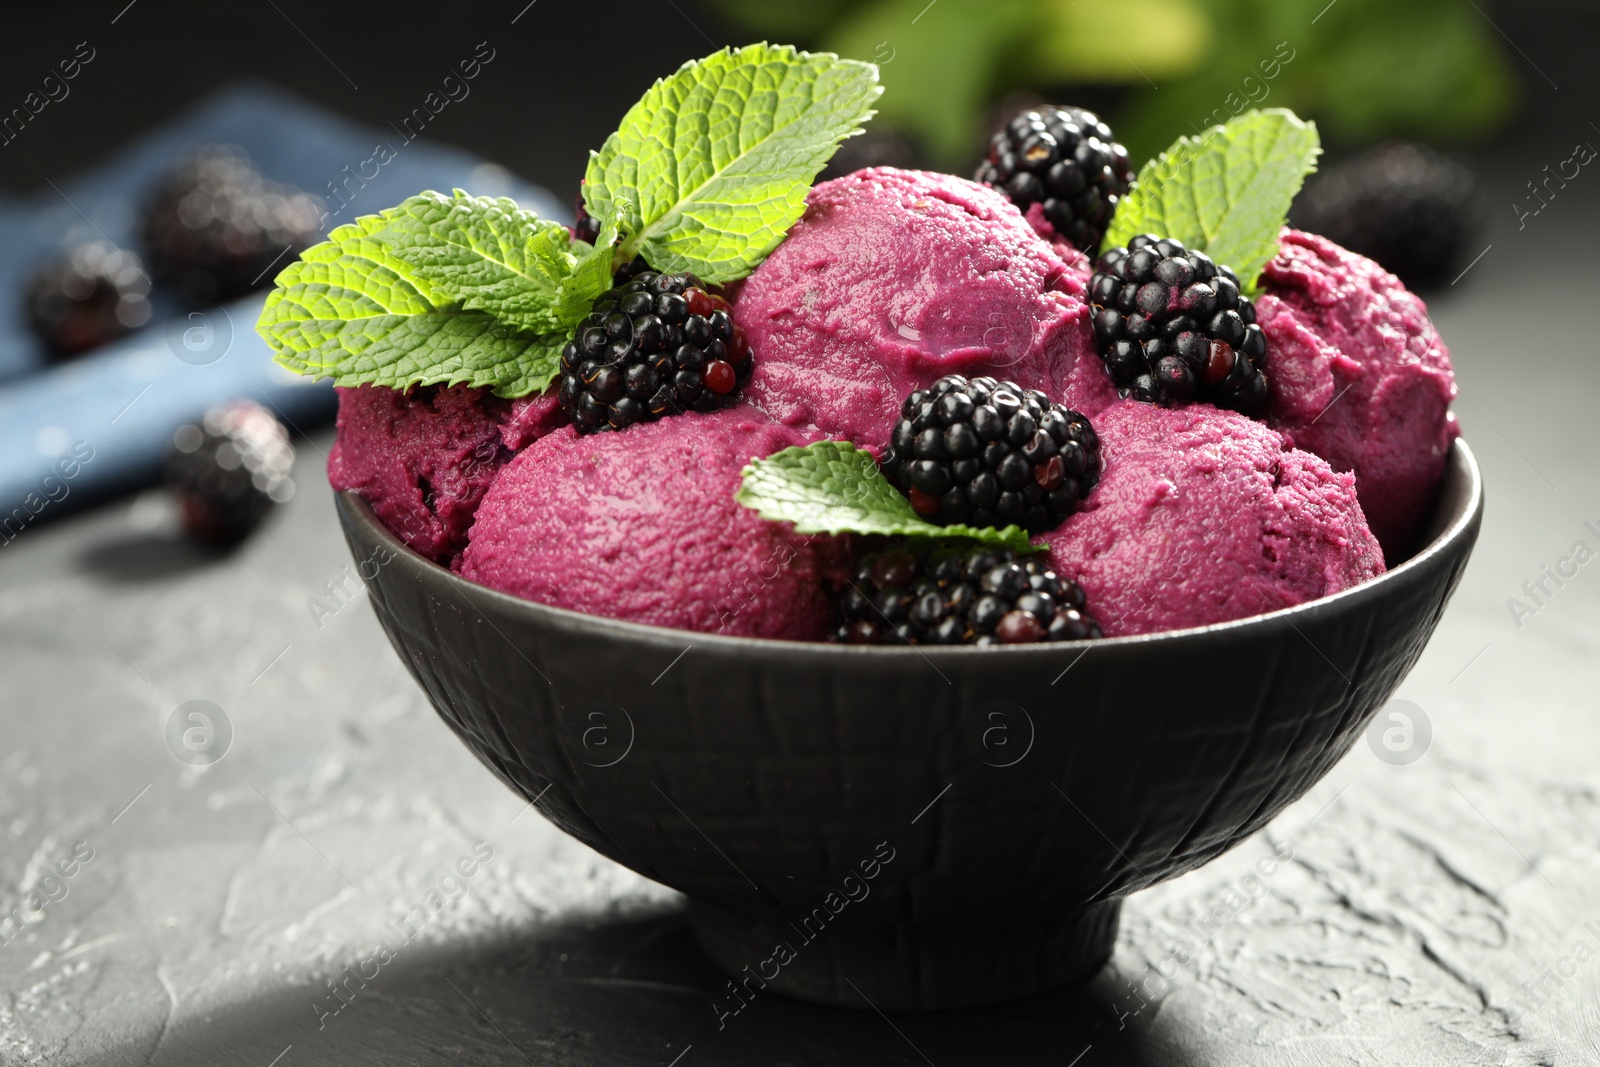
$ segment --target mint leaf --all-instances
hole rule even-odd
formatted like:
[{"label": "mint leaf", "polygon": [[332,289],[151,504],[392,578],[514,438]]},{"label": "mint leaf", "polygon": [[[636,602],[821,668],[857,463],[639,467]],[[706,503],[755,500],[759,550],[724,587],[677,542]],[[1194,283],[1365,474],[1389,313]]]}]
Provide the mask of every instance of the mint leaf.
[{"label": "mint leaf", "polygon": [[486,311],[513,327],[539,332],[552,331],[575,324],[562,322],[557,312],[559,290],[576,268],[579,258],[570,251],[571,237],[565,225],[541,219],[508,198],[473,197],[458,189],[451,196],[428,190],[380,213],[387,225],[373,233],[373,239],[387,244],[410,265],[415,276],[429,283],[438,299],[460,303],[464,309]]},{"label": "mint leaf", "polygon": [[556,314],[568,331],[589,314],[596,297],[612,288],[613,278],[612,261],[618,233],[615,223],[608,223],[601,229],[593,248],[575,240],[574,246],[585,250],[577,258],[571,273],[562,281],[557,295]]},{"label": "mint leaf", "polygon": [[1261,270],[1276,253],[1289,205],[1321,152],[1316,126],[1283,109],[1249,111],[1194,138],[1185,136],[1140,169],[1137,185],[1120,203],[1101,249],[1125,245],[1133,236],[1147,232],[1178,240],[1236,271],[1248,295],[1254,295]]},{"label": "mint leaf", "polygon": [[746,276],[777,244],[803,211],[805,194],[842,139],[859,132],[880,92],[875,66],[826,54],[801,53],[790,47],[756,44],[687,63],[670,77],[657,82],[627,114],[620,127],[590,159],[583,191],[589,215],[617,226],[625,236],[615,255],[618,266],[641,254],[657,271],[690,271],[711,285]]},{"label": "mint leaf", "polygon": [[378,384],[397,389],[436,383],[493,386],[498,396],[515,397],[545,389],[559,371],[559,353],[565,338],[559,333],[522,331],[486,311],[467,309],[440,292],[409,259],[403,242],[382,235],[393,214],[363,217],[335,229],[326,241],[311,248],[279,275],[256,327],[276,351],[276,362],[305,375],[331,377],[336,385]]},{"label": "mint leaf", "polygon": [[547,388],[559,372],[559,354],[572,330],[612,282],[613,268],[644,252],[661,271],[692,270],[710,284],[747,275],[801,214],[806,190],[842,138],[858,131],[879,91],[873,65],[760,44],[687,65],[652,88],[590,162],[587,196],[591,214],[604,225],[594,247],[572,239],[566,227],[540,219],[508,199],[424,192],[390,209],[339,228],[279,275],[257,325],[281,364],[304,374],[331,377],[338,385],[377,384],[397,388],[438,383],[490,386],[508,398]]},{"label": "mint leaf", "polygon": [[906,498],[887,481],[871,454],[846,442],[827,440],[803,447],[792,447],[753,462],[744,469],[742,484],[734,499],[757,512],[765,519],[790,523],[799,533],[849,533],[938,538],[962,538],[1003,546],[1022,552],[1035,551],[1025,531],[1014,525],[1002,529],[933,525],[917,515]]}]

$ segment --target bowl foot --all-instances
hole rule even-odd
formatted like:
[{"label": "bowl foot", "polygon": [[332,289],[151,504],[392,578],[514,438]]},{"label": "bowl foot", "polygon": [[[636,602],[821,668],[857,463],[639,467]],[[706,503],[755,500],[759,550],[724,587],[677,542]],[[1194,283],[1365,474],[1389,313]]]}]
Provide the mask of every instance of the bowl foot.
[{"label": "bowl foot", "polygon": [[690,899],[691,923],[700,944],[716,964],[733,976],[725,1007],[730,1012],[763,990],[834,1006],[908,1011],[960,1009],[1020,999],[1095,973],[1108,959],[1115,943],[1121,899],[1097,903],[1061,918],[1003,929],[909,925],[863,928],[836,925],[821,929],[813,921],[798,925],[779,918],[753,916]]}]

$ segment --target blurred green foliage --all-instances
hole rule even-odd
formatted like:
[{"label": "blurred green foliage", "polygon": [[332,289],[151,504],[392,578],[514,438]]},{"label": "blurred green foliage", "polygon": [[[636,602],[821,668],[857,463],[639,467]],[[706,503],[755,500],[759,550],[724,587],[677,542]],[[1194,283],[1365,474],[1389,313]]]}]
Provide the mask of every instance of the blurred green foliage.
[{"label": "blurred green foliage", "polygon": [[1356,145],[1395,136],[1440,143],[1461,143],[1493,133],[1510,115],[1518,88],[1498,37],[1482,13],[1457,0],[1270,0],[932,0],[706,0],[752,32],[879,63],[887,91],[879,104],[882,119],[916,136],[934,162],[965,170],[981,145],[988,108],[1010,91],[1029,90],[1057,94],[1074,86],[1121,86],[1127,94],[1113,117],[1114,127],[1137,161],[1152,155],[1183,133],[1194,133],[1253,106],[1282,106],[1317,121],[1330,142]]}]

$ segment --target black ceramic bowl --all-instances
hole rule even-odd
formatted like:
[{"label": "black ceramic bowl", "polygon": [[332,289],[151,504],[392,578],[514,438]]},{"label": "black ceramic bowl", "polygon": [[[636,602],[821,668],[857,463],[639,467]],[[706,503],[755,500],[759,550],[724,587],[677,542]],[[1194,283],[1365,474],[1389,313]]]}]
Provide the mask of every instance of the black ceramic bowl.
[{"label": "black ceramic bowl", "polygon": [[1483,492],[1472,452],[1455,444],[1425,547],[1381,578],[1313,603],[1223,625],[1075,644],[1002,648],[867,648],[735,638],[653,628],[546,607],[477,586],[405,549],[355,494],[340,495],[339,514],[382,626],[440,714],[486,765],[560,827],[615,861],[687,894],[700,943],[740,983],[818,1001],[888,1010],[953,1008],[1018,998],[1094,971],[1111,953],[1122,896],[1205,863],[1258,829],[1330,770],[1419,657],[1459,579],[1479,531]]}]

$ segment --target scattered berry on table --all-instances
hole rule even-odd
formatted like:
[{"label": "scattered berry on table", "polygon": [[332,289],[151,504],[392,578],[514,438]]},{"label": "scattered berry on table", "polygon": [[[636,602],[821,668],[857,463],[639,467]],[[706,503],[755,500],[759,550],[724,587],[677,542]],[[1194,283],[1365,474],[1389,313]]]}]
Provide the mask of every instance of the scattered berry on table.
[{"label": "scattered berry on table", "polygon": [[166,481],[176,497],[184,530],[199,540],[216,546],[234,545],[249,535],[277,505],[286,501],[294,494],[290,474],[294,453],[286,430],[271,412],[250,401],[238,401],[210,409],[199,424],[187,424],[176,430],[166,464]]},{"label": "scattered berry on table", "polygon": [[188,303],[200,305],[230,300],[272,283],[274,275],[319,238],[321,200],[294,188],[265,180],[242,151],[226,146],[205,146],[186,156],[162,179],[151,198],[143,220],[143,242],[156,282],[173,287]]},{"label": "scattered berry on table", "polygon": [[1053,572],[1042,556],[1017,557],[1011,550],[991,547],[929,548],[900,543],[865,557],[839,599],[840,620],[834,635],[836,642],[858,644],[966,644],[982,646],[1082,640],[1103,637],[1099,624],[1085,612],[1085,594],[1076,583]]},{"label": "scattered berry on table", "polygon": [[56,357],[69,357],[101,345],[145,324],[151,316],[149,281],[136,254],[120,250],[104,240],[78,246],[36,268],[28,283],[25,300],[29,325]]},{"label": "scattered berry on table", "polygon": [[617,429],[690,410],[705,412],[726,406],[739,386],[749,378],[754,358],[743,330],[733,323],[727,301],[709,292],[690,274],[662,274],[646,268],[630,274],[631,264],[618,273],[619,285],[596,299],[590,315],[580,322],[561,356],[560,401],[580,433]]},{"label": "scattered berry on table", "polygon": [[1020,112],[992,137],[986,157],[977,169],[975,180],[1000,188],[1024,213],[1033,203],[1042,203],[1044,215],[1058,233],[1081,251],[1092,255],[1104,235],[1119,201],[1126,195],[1134,176],[1127,150],[1113,140],[1112,130],[1093,113],[1073,107],[1048,105]]},{"label": "scattered berry on table", "polygon": [[1256,322],[1254,304],[1242,295],[1239,279],[1229,267],[1215,264],[1205,253],[1187,250],[1180,242],[1147,234],[1134,237],[1127,247],[1109,249],[1098,259],[1089,290],[1097,345],[1108,373],[1122,392],[1144,402],[1168,404],[1200,399],[1245,412],[1259,411],[1268,397],[1266,338]]},{"label": "scattered berry on table", "polygon": [[907,397],[882,463],[888,479],[908,495],[915,510],[930,521],[985,526],[1019,525],[1036,534],[1053,528],[1074,511],[1097,483],[1101,472],[1100,442],[1087,418],[1038,392],[986,377],[970,379],[952,374]]},{"label": "scattered berry on table", "polygon": [[1449,282],[1460,269],[1471,238],[1483,221],[1486,200],[1482,184],[1468,167],[1424,145],[1393,141],[1313,173],[1290,209],[1290,221],[1297,228],[1320,235],[1378,262],[1412,288],[1427,288]]}]

